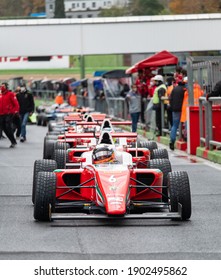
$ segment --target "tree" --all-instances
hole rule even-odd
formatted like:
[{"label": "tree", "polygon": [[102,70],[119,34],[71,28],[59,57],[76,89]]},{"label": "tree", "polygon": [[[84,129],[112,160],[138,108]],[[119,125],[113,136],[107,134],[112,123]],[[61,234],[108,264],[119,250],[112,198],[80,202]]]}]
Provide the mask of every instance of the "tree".
[{"label": "tree", "polygon": [[44,12],[45,10],[45,0],[0,0],[0,16],[8,17],[27,16],[34,12]]},{"label": "tree", "polygon": [[131,15],[135,15],[139,16],[146,15],[158,15],[164,10],[164,6],[161,4],[160,4],[158,0],[132,0],[129,5],[130,16]]},{"label": "tree", "polygon": [[45,0],[21,0],[22,4],[23,11],[23,15],[28,16],[32,13],[37,13],[46,11],[45,10]]},{"label": "tree", "polygon": [[5,16],[5,13],[7,5],[7,0],[1,0],[0,3],[0,16]]},{"label": "tree", "polygon": [[99,16],[106,17],[130,16],[154,15],[158,15],[166,11],[166,7],[165,2],[160,3],[158,2],[163,0],[131,0],[128,5],[129,6],[122,7],[124,8],[113,7],[109,9],[104,9],[99,15]]},{"label": "tree", "polygon": [[22,9],[20,1],[16,0],[0,0],[0,16],[10,16],[8,17],[15,16],[20,16],[22,12]]},{"label": "tree", "polygon": [[55,0],[55,5],[54,18],[65,18],[65,13],[64,0]]},{"label": "tree", "polygon": [[109,9],[104,9],[100,12],[98,16],[101,17],[115,17],[126,16],[128,12],[128,11],[125,6],[124,8],[123,8],[113,7]]},{"label": "tree", "polygon": [[22,3],[23,13],[24,16],[30,15],[33,9],[33,1],[21,0]]},{"label": "tree", "polygon": [[169,3],[169,7],[172,13],[175,14],[195,14],[210,13],[214,13],[221,12],[221,1],[219,0],[197,0],[191,1],[175,0],[171,0]]},{"label": "tree", "polygon": [[37,13],[41,12],[45,12],[45,0],[32,0],[33,2],[33,8],[32,12],[37,12]]}]

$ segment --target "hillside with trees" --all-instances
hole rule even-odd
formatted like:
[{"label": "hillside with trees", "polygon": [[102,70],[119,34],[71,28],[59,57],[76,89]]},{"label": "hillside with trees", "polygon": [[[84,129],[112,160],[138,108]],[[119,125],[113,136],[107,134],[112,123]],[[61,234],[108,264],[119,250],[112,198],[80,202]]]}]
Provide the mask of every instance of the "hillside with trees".
[{"label": "hillside with trees", "polygon": [[0,17],[17,17],[28,16],[32,13],[45,12],[45,0],[0,0]]},{"label": "hillside with trees", "polygon": [[[176,0],[131,0],[130,4],[122,8],[117,7],[113,7],[110,9],[105,9],[100,12],[99,16],[104,17],[132,16],[153,15],[180,14],[189,14],[212,13],[221,13],[221,0],[196,0],[192,1]],[[32,13],[45,12],[45,0],[0,0],[0,17],[7,17],[11,18],[22,17],[28,17]],[[61,18],[64,17],[63,9],[64,5],[64,0],[56,0],[56,6],[55,17]]]}]

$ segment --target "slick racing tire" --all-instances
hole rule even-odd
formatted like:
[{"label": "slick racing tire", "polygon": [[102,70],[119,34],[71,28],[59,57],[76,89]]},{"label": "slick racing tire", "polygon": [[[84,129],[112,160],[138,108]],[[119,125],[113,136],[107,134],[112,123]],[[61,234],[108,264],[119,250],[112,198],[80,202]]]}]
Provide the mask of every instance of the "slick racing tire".
[{"label": "slick racing tire", "polygon": [[59,149],[66,150],[70,148],[70,144],[69,143],[59,142],[55,142],[54,145],[54,150]]},{"label": "slick racing tire", "polygon": [[54,130],[54,126],[52,125],[56,122],[52,121],[49,121],[48,124],[48,131],[51,132]]},{"label": "slick racing tire", "polygon": [[55,134],[50,135],[52,134],[47,134],[45,138],[47,139],[45,140],[57,140],[58,139],[58,135],[53,135]]},{"label": "slick racing tire", "polygon": [[38,173],[42,171],[51,172],[57,169],[57,165],[56,161],[52,160],[45,159],[41,160],[37,160],[34,162],[33,177],[32,195],[32,202],[34,205],[35,198],[35,194],[37,181],[37,177]]},{"label": "slick racing tire", "polygon": [[163,178],[162,199],[163,202],[168,202],[168,191],[167,187],[168,181],[168,175],[171,171],[172,173],[172,169],[170,161],[167,159],[153,159],[148,162],[148,167],[151,169],[159,169],[161,170],[163,174]]},{"label": "slick racing tire", "polygon": [[170,211],[173,212],[177,212],[178,210],[178,204],[179,202],[182,206],[182,220],[186,220],[190,219],[191,215],[191,197],[189,180],[187,172],[183,171],[175,171],[168,174],[168,187],[169,201]]},{"label": "slick racing tire", "polygon": [[157,149],[158,147],[157,142],[153,141],[148,141],[144,140],[139,142],[139,147],[141,147],[146,148],[150,150]]},{"label": "slick racing tire", "polygon": [[151,153],[151,157],[152,155],[151,159],[164,159],[162,158],[166,159],[169,159],[169,157],[167,149],[159,148],[157,149],[153,149]]},{"label": "slick racing tire", "polygon": [[51,131],[47,133],[47,136],[57,136],[61,134],[61,132],[57,130],[53,130],[55,131]]},{"label": "slick racing tire", "polygon": [[43,154],[43,158],[46,159],[52,159],[53,157],[54,143],[57,141],[54,139],[49,139],[46,137],[45,136],[44,141]]},{"label": "slick racing tire", "polygon": [[45,117],[42,117],[42,126],[47,126],[48,122],[48,121],[47,117],[43,116]]},{"label": "slick racing tire", "polygon": [[60,169],[64,169],[66,168],[66,164],[68,161],[68,154],[66,150],[60,149],[56,149],[54,152],[54,160],[55,160],[57,164],[57,168]]},{"label": "slick racing tire", "polygon": [[51,212],[54,211],[55,204],[56,190],[56,174],[52,172],[39,172],[37,178],[36,191],[34,207],[34,219],[38,220],[39,221],[50,221],[51,219]]},{"label": "slick racing tire", "polygon": [[55,142],[54,145],[53,150],[52,159],[55,159],[55,151],[58,150],[62,150],[66,151],[68,151],[66,150],[70,148],[70,144],[69,143],[59,142]]},{"label": "slick racing tire", "polygon": [[41,126],[42,124],[42,117],[38,116],[37,117],[37,126]]},{"label": "slick racing tire", "polygon": [[153,157],[153,150],[158,149],[158,147],[157,142],[153,141],[148,141],[144,140],[139,142],[139,147],[146,148],[150,151],[150,155],[152,159]]}]

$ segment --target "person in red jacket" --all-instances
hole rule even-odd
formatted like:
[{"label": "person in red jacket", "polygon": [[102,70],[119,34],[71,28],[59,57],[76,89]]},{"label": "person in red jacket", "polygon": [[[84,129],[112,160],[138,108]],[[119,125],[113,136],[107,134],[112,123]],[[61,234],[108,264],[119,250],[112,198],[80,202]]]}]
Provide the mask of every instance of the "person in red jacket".
[{"label": "person in red jacket", "polygon": [[146,99],[148,95],[148,87],[146,81],[146,76],[145,78],[143,70],[139,69],[138,71],[138,75],[135,81],[135,84],[137,88],[137,90],[141,97],[141,114],[140,112],[141,122],[144,123],[145,123],[145,111]]},{"label": "person in red jacket", "polygon": [[8,90],[8,86],[7,83],[2,83],[0,87],[0,126],[2,130],[10,141],[11,143],[10,148],[14,148],[17,143],[14,136],[13,131],[13,118],[14,114],[18,114],[19,110],[19,106],[18,102],[14,93]]}]

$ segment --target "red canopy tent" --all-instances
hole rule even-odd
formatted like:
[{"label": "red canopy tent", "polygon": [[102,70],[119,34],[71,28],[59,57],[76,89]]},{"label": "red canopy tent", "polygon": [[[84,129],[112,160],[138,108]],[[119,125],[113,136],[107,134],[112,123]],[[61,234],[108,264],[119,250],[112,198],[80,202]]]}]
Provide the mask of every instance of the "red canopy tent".
[{"label": "red canopy tent", "polygon": [[178,58],[172,54],[165,50],[160,52],[159,52],[145,59],[138,62],[134,65],[126,70],[126,73],[129,74],[137,72],[140,69],[155,67],[155,68],[170,65],[176,65],[178,62]]}]

